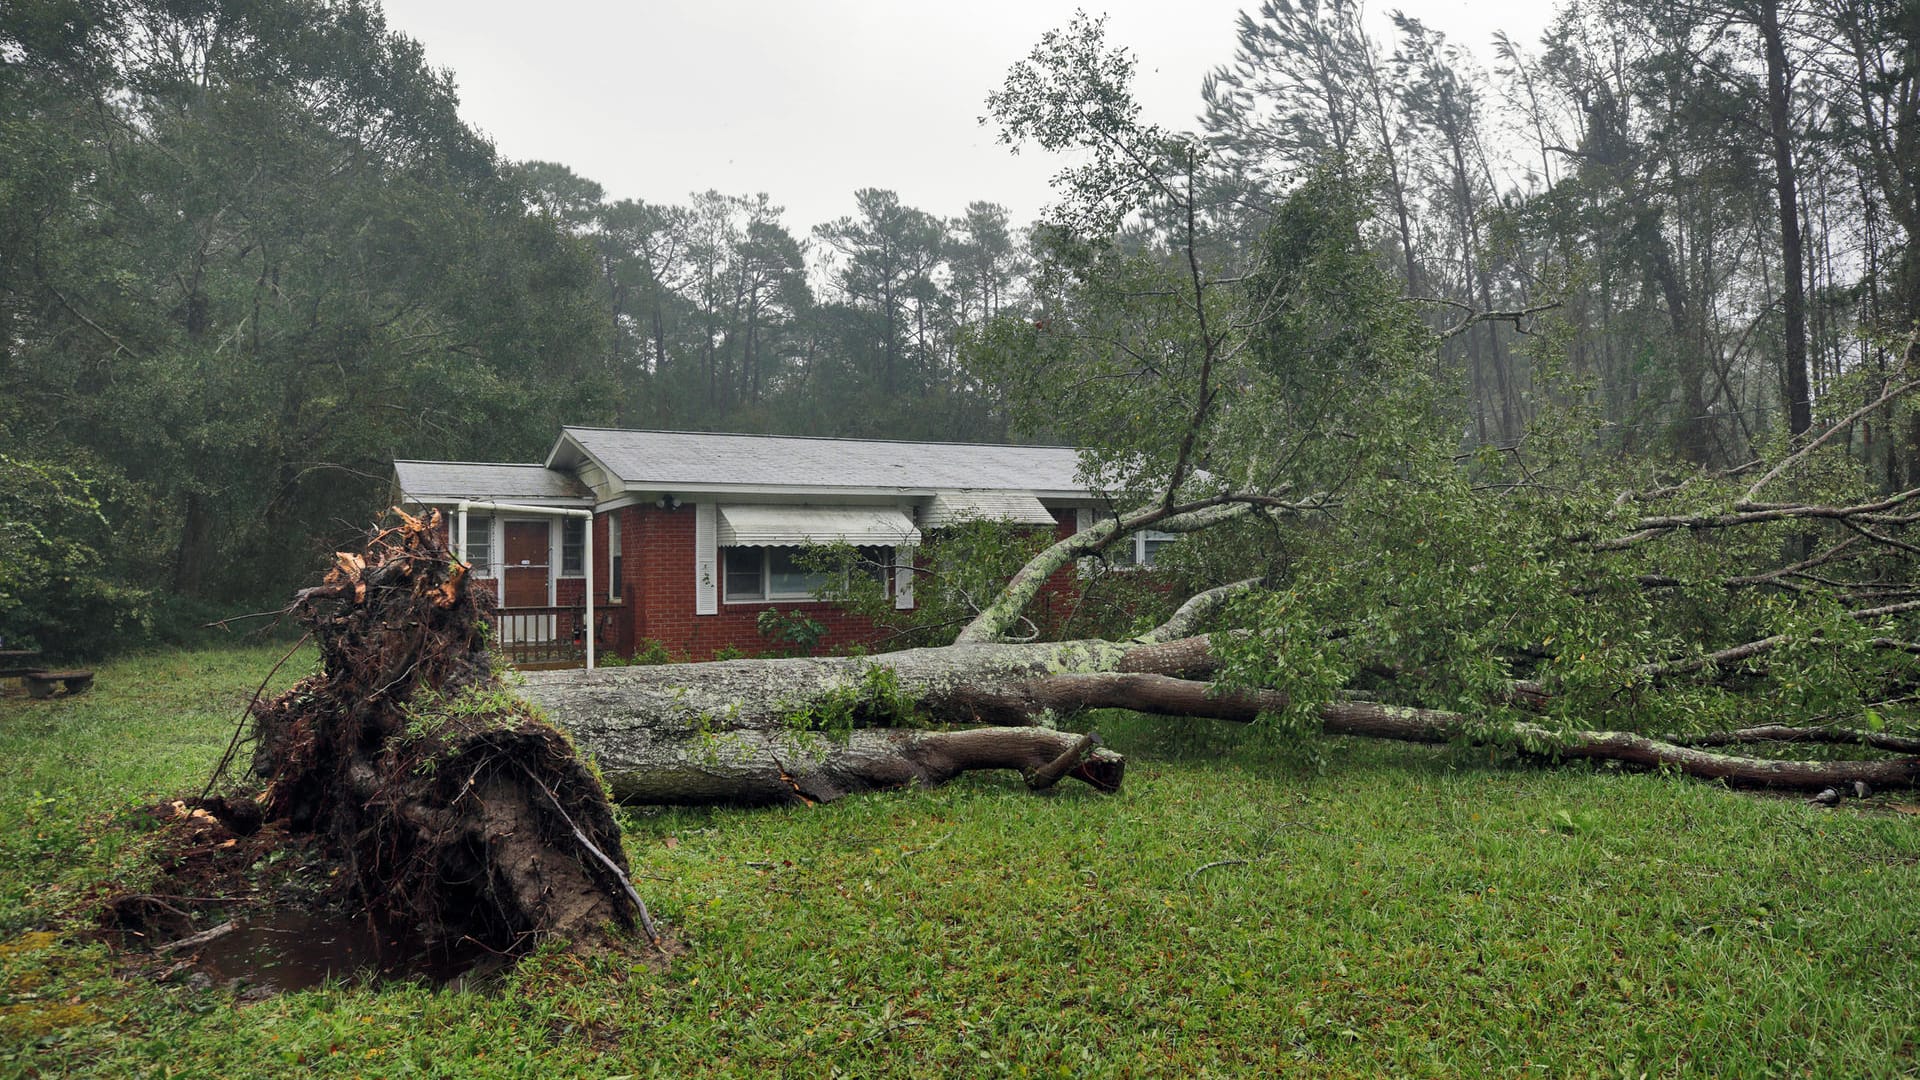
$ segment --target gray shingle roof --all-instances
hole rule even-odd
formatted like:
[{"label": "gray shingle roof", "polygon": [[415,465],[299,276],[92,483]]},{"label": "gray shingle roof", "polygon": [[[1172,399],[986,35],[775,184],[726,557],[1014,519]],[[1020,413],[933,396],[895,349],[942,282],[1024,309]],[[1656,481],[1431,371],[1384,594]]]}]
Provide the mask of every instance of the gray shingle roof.
[{"label": "gray shingle roof", "polygon": [[1077,451],[1067,447],[935,443],[684,432],[644,431],[566,427],[548,462],[563,466],[571,452],[569,439],[603,464],[630,488],[649,490],[678,487],[783,487],[925,491],[965,489],[1067,493],[1084,493],[1086,487],[1076,480]]},{"label": "gray shingle roof", "polygon": [[427,461],[395,461],[396,481],[404,497],[417,502],[444,502],[464,499],[502,501],[521,499],[576,502],[585,505],[591,494],[570,475],[538,464],[477,463]]}]

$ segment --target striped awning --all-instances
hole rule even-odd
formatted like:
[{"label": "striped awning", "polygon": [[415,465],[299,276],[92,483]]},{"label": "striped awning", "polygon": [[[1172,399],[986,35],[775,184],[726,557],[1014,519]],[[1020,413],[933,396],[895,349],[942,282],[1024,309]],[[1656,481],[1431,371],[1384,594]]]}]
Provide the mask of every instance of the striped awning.
[{"label": "striped awning", "polygon": [[718,542],[720,546],[800,546],[841,543],[859,546],[917,547],[922,537],[906,514],[896,509],[880,507],[831,507],[764,505],[723,505],[718,508]]},{"label": "striped awning", "polygon": [[937,528],[970,520],[1002,521],[1018,525],[1036,525],[1053,526],[1056,518],[1034,495],[999,491],[942,491],[935,494],[924,520],[928,528]]}]

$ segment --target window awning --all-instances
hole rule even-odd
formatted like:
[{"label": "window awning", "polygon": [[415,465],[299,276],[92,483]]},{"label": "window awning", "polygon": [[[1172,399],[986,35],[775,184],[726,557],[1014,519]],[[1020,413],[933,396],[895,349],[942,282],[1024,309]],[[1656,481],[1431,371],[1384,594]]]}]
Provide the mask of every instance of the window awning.
[{"label": "window awning", "polygon": [[1032,494],[997,491],[943,491],[935,494],[925,518],[928,528],[937,528],[969,520],[1003,521],[1018,525],[1054,526],[1054,515]]},{"label": "window awning", "polygon": [[840,543],[862,546],[918,546],[922,537],[907,515],[899,510],[881,507],[825,507],[766,505],[719,506],[718,537],[719,546],[799,546]]}]

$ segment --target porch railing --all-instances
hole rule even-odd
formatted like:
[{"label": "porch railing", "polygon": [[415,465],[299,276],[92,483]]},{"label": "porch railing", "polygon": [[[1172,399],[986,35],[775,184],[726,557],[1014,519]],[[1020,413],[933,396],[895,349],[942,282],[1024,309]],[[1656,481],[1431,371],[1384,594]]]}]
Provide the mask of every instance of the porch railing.
[{"label": "porch railing", "polygon": [[495,650],[516,667],[546,666],[557,667],[585,665],[584,609],[569,607],[515,607],[496,610],[493,616]]}]

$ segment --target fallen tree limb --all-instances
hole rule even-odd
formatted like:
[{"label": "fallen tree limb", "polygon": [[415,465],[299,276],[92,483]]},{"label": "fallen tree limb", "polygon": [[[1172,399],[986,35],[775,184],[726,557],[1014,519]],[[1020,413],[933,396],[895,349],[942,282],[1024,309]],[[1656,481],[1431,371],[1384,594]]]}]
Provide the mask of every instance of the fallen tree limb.
[{"label": "fallen tree limb", "polygon": [[[1004,640],[1023,612],[1051,576],[1082,557],[1096,555],[1119,538],[1149,527],[1167,533],[1202,532],[1252,513],[1293,516],[1326,509],[1329,504],[1323,496],[1294,501],[1266,493],[1236,492],[1213,495],[1182,503],[1169,499],[1121,517],[1104,519],[1043,549],[1018,571],[997,596],[958,635],[956,644],[974,644]],[[1197,616],[1189,620],[1177,613],[1165,630],[1167,636],[1188,633]],[[1224,587],[1232,591],[1244,586],[1236,585]]]},{"label": "fallen tree limb", "polygon": [[1252,577],[1202,591],[1190,597],[1162,624],[1133,639],[1138,644],[1164,643],[1193,635],[1206,619],[1224,608],[1234,599],[1264,584],[1266,579],[1262,577]]},{"label": "fallen tree limb", "polygon": [[[1682,660],[1645,664],[1635,669],[1640,676],[1653,679],[1691,673],[1749,659],[1790,644],[1819,645],[1828,643],[1824,638],[1780,634],[1744,643],[1701,656]],[[1901,603],[1847,613],[1848,618],[1865,621],[1920,608],[1920,601],[1906,601]],[[1882,636],[1870,639],[1869,644],[1877,650],[1920,653],[1920,644],[1900,639]]]},{"label": "fallen tree limb", "polygon": [[1031,790],[1039,791],[1051,788],[1072,770],[1079,766],[1102,742],[1099,734],[1090,732],[1079,739],[1055,760],[1026,776],[1028,786]]},{"label": "fallen tree limb", "polygon": [[[1247,723],[1287,709],[1290,697],[1278,690],[1238,688],[1159,673],[1119,670],[1142,651],[1165,648],[1084,641],[1041,645],[970,645],[914,650],[878,658],[810,658],[528,674],[525,692],[597,759],[615,797],[633,802],[758,804],[825,801],[858,791],[942,782],[970,769],[1013,769],[1030,776],[1080,748],[1078,736],[1033,726],[1059,714],[1099,708]],[[1341,700],[1318,706],[1317,715],[1326,734],[1420,742],[1505,746],[1543,760],[1609,761],[1742,785],[1815,790],[1862,780],[1876,787],[1908,787],[1920,780],[1920,758],[1865,761],[1780,760],[1729,755],[1625,731],[1561,730],[1530,722],[1489,722],[1459,713]],[[874,725],[834,734],[798,728],[794,721],[852,693],[883,662],[904,701],[853,704],[854,722],[884,725],[904,722],[995,725],[960,731],[926,731]],[[1098,748],[1068,773],[1107,791],[1118,787],[1125,762],[1117,754]]]},{"label": "fallen tree limb", "polygon": [[1515,723],[1489,728],[1457,713],[1362,703],[1332,703],[1319,709],[1324,729],[1327,733],[1430,743],[1464,739],[1471,743],[1514,744],[1527,752],[1552,759],[1605,761],[1650,768],[1670,768],[1695,778],[1725,781],[1733,785],[1812,790],[1864,781],[1877,787],[1911,787],[1920,781],[1920,758],[1868,761],[1779,760],[1716,754],[1633,733],[1583,730],[1558,731],[1531,723]]},{"label": "fallen tree limb", "polygon": [[193,949],[224,937],[235,931],[238,925],[236,921],[229,920],[204,931],[160,945],[154,951],[162,954]]},{"label": "fallen tree limb", "polygon": [[[1776,464],[1749,487],[1742,500],[1742,504],[1751,504],[1764,488],[1790,471],[1839,434],[1850,433],[1853,424],[1920,387],[1920,380],[1909,380],[1891,385],[1876,399],[1829,425],[1826,431]],[[1914,357],[1916,348],[1920,348],[1920,334],[1910,338],[1906,351],[1909,361]]]},{"label": "fallen tree limb", "polygon": [[1669,736],[1668,741],[1681,746],[1723,746],[1773,742],[1807,744],[1856,745],[1895,753],[1920,754],[1920,737],[1909,736],[1847,728],[1803,727],[1780,725],[1763,725],[1729,731]]},{"label": "fallen tree limb", "polygon": [[1694,531],[1723,529],[1772,522],[1795,520],[1829,520],[1843,522],[1856,519],[1876,523],[1904,523],[1909,519],[1903,515],[1887,515],[1888,511],[1905,505],[1920,496],[1920,488],[1912,488],[1872,502],[1847,505],[1793,504],[1739,504],[1743,509],[1708,513],[1643,517],[1627,525],[1631,532],[1603,539],[1586,536],[1572,538],[1577,542],[1583,541],[1593,551],[1620,551],[1680,530]]}]

